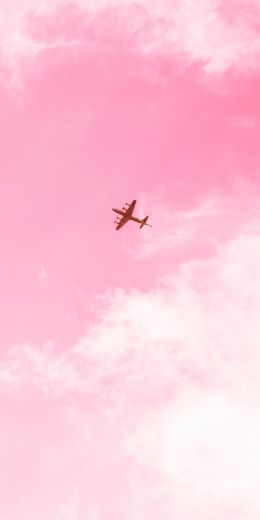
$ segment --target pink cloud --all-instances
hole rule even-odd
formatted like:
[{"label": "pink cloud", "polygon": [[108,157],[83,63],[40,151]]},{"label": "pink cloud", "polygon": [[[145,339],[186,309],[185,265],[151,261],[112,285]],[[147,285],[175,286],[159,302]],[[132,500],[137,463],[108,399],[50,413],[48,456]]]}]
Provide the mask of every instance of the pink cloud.
[{"label": "pink cloud", "polygon": [[[214,258],[183,265],[178,275],[159,289],[148,292],[134,291],[111,295],[106,309],[79,344],[60,355],[50,344],[40,349],[26,346],[10,350],[1,365],[2,419],[5,425],[5,435],[2,439],[2,449],[8,459],[8,475],[4,469],[0,476],[5,497],[1,504],[3,515],[7,510],[13,519],[23,507],[24,515],[49,515],[55,518],[64,507],[81,519],[93,510],[99,519],[120,515],[123,519],[132,516],[143,518],[175,514],[177,518],[189,517],[192,511],[195,518],[207,518],[212,509],[226,519],[234,511],[243,511],[244,518],[257,518],[260,507],[258,493],[259,424],[258,403],[259,388],[258,323],[259,293],[258,289],[259,237],[253,234],[241,234],[224,246]],[[125,509],[125,503],[131,503],[130,512]],[[18,436],[19,444],[13,449]]]},{"label": "pink cloud", "polygon": [[195,2],[176,0],[170,3],[168,0],[151,2],[147,0],[121,2],[117,0],[112,1],[100,0],[94,2],[79,0],[72,2],[38,2],[31,0],[28,3],[10,4],[3,4],[1,10],[1,41],[2,53],[16,71],[17,60],[29,57],[34,59],[41,51],[59,49],[81,45],[90,45],[100,39],[115,43],[120,32],[120,38],[126,38],[126,44],[133,43],[143,54],[157,54],[163,56],[180,55],[182,63],[185,56],[188,63],[201,63],[208,74],[232,70],[241,71],[258,69],[259,49],[259,33],[258,29],[259,9],[257,0],[252,0],[245,4],[242,0],[216,1],[200,0]]},{"label": "pink cloud", "polygon": [[[259,153],[258,4],[241,2],[147,2],[29,2],[0,3],[1,82],[0,227],[1,246],[0,293],[0,372],[1,422],[0,515],[4,520],[29,519],[74,520],[147,519],[258,519],[260,506],[258,497],[259,379]],[[153,227],[142,233],[132,224],[115,233],[111,208],[137,197],[137,213],[150,216]]]}]

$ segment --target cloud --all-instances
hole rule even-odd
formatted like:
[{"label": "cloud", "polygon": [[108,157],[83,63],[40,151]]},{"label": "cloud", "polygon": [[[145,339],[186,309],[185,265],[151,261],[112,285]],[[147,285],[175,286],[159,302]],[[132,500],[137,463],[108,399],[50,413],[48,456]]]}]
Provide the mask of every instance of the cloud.
[{"label": "cloud", "polygon": [[[201,511],[202,518],[212,518],[210,510],[214,509],[213,516],[224,512],[228,513],[231,507],[237,510],[246,506],[247,512],[243,518],[257,518],[260,509],[258,491],[260,451],[259,447],[260,417],[255,412],[255,408],[241,402],[237,402],[219,393],[184,402],[181,407],[175,407],[159,415],[156,419],[152,418],[144,423],[140,429],[129,442],[129,449],[139,456],[140,463],[146,464],[152,468],[158,464],[164,474],[173,480],[177,496],[182,498],[181,508],[176,518],[187,517],[193,512],[195,518],[199,518],[198,511]],[[230,518],[237,518],[232,513]]]},{"label": "cloud", "polygon": [[[198,518],[202,520],[217,517],[231,519],[239,517],[250,520],[258,518],[260,507],[258,491],[259,475],[259,441],[260,426],[259,405],[260,385],[259,326],[260,248],[259,229],[249,223],[236,236],[224,243],[212,257],[182,264],[177,272],[171,274],[155,289],[146,292],[134,289],[130,291],[118,290],[103,297],[96,321],[77,344],[66,352],[60,352],[50,343],[41,347],[23,346],[10,349],[0,363],[0,387],[7,438],[1,442],[3,449],[12,459],[11,467],[27,453],[28,487],[36,460],[41,472],[41,484],[48,495],[51,485],[56,498],[52,504],[47,500],[44,514],[54,518],[65,513],[60,501],[62,495],[68,496],[68,507],[78,520],[94,513],[99,518],[155,518],[175,515],[175,519]],[[37,490],[33,511],[34,515],[39,511],[43,497]],[[19,452],[12,449],[19,435]],[[27,487],[23,492],[26,508],[28,492]],[[24,410],[20,419],[16,407]],[[131,503],[129,511],[125,511],[125,503]],[[35,450],[41,444],[41,454]],[[5,494],[10,479],[5,482]],[[0,482],[5,478],[0,471]],[[17,425],[13,431],[14,416]]]},{"label": "cloud", "polygon": [[258,62],[260,43],[258,30],[255,22],[259,17],[259,5],[257,1],[253,0],[246,2],[239,0],[225,2],[218,0],[211,2],[207,0],[200,0],[196,2],[188,0],[183,1],[179,0],[174,5],[167,7],[171,22],[165,44],[183,53],[193,62],[203,62],[206,73],[221,73],[232,68],[238,71],[258,68]]},{"label": "cloud", "polygon": [[179,266],[169,263],[167,272],[147,291],[134,288],[127,290],[117,288],[98,299],[95,320],[76,344],[62,351],[52,341],[42,345],[18,345],[1,354],[0,373],[1,420],[5,427],[0,436],[0,454],[4,461],[0,470],[0,483],[5,499],[0,505],[1,517],[11,520],[30,518],[70,518],[125,519],[166,518],[207,520],[212,518],[256,520],[259,516],[259,444],[260,424],[259,405],[260,385],[259,326],[260,284],[260,222],[258,208],[258,191],[250,185],[241,184],[230,197],[211,195],[191,211],[175,214],[162,203],[158,208],[158,216],[164,209],[165,239],[158,244],[159,236],[152,235],[152,248],[142,261],[144,266],[151,256],[183,246],[171,232],[172,222],[186,229],[188,240],[195,239],[204,231],[205,241],[217,230],[219,239],[210,254],[203,257],[192,255],[193,261],[180,259]]},{"label": "cloud", "polygon": [[230,210],[224,201],[223,197],[218,199],[215,194],[211,196],[208,196],[198,205],[193,208],[186,211],[175,209],[164,201],[160,202],[160,200],[151,203],[154,225],[149,235],[144,233],[141,236],[141,245],[137,258],[142,259],[161,253],[169,252],[171,249],[174,250],[199,242],[209,242],[217,244],[220,232],[221,224],[223,230],[223,221],[225,218],[225,227],[227,220],[227,214]]},{"label": "cloud", "polygon": [[[239,396],[244,391],[251,396],[257,395],[257,376],[259,365],[257,359],[257,348],[260,329],[257,321],[260,243],[258,233],[241,232],[237,237],[218,249],[216,256],[209,260],[199,260],[183,264],[175,275],[166,277],[160,287],[148,292],[134,291],[130,293],[119,292],[114,295],[111,304],[98,323],[78,345],[75,351],[97,359],[101,358],[107,366],[113,367],[112,359],[121,368],[128,367],[131,376],[130,365],[137,366],[144,375],[151,370],[153,377],[150,382],[153,387],[158,384],[157,390],[173,380],[182,386],[188,380],[204,383],[218,387],[222,385],[233,390],[235,385]],[[243,384],[244,375],[251,382],[248,386]]]},{"label": "cloud", "polygon": [[258,1],[231,0],[227,1],[191,0],[158,0],[152,2],[145,0],[123,2],[119,0],[98,0],[94,2],[89,0],[61,1],[51,2],[47,0],[40,2],[32,0],[28,2],[2,2],[0,9],[0,27],[1,31],[0,48],[6,62],[16,71],[20,61],[27,57],[35,59],[43,50],[65,49],[73,46],[94,44],[104,37],[112,41],[115,34],[124,39],[127,33],[129,46],[145,55],[161,55],[170,57],[177,56],[185,64],[196,63],[202,64],[207,74],[221,73],[231,69],[241,72],[249,70],[258,70],[260,46],[260,38],[257,24],[260,16]]},{"label": "cloud", "polygon": [[[249,182],[240,179],[233,187],[228,194],[216,190],[209,193],[192,208],[185,210],[177,208],[167,202],[167,197],[163,194],[155,199],[146,200],[144,206],[153,217],[153,228],[147,233],[140,234],[140,244],[138,252],[132,252],[133,256],[140,261],[144,259],[164,257],[167,252],[167,258],[171,263],[173,257],[175,263],[183,262],[183,258],[202,258],[214,254],[220,245],[235,237],[241,232],[247,233],[250,229],[258,230],[260,217],[258,201],[258,189]],[[139,211],[144,214],[144,208]]]}]

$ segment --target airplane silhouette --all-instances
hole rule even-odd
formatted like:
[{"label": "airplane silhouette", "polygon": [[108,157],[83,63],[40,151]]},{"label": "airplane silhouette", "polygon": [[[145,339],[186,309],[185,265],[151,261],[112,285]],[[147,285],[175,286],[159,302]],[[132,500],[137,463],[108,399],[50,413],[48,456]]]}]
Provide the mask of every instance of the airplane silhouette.
[{"label": "airplane silhouette", "polygon": [[147,223],[148,217],[147,215],[144,219],[140,219],[132,215],[137,201],[133,200],[131,204],[125,203],[126,204],[124,205],[128,207],[123,207],[122,210],[114,208],[111,209],[122,217],[116,217],[115,221],[113,222],[117,224],[116,229],[117,230],[118,230],[130,220],[131,220],[140,224],[140,229],[144,226],[146,225],[152,227],[151,225]]}]

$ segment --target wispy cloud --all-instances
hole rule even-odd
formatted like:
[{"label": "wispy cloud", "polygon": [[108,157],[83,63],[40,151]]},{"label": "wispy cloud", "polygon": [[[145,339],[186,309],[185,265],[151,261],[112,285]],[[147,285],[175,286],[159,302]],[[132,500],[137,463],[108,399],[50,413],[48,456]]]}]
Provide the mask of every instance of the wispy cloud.
[{"label": "wispy cloud", "polygon": [[[28,56],[34,57],[45,48],[55,48],[87,43],[90,36],[94,40],[103,34],[103,30],[88,33],[88,24],[98,27],[100,18],[107,18],[106,31],[123,33],[128,32],[135,41],[136,48],[143,53],[168,55],[175,55],[181,57],[183,63],[201,63],[208,74],[221,73],[232,68],[238,71],[258,69],[260,46],[260,38],[257,24],[260,17],[258,0],[251,0],[245,4],[242,0],[231,0],[227,2],[203,0],[194,1],[186,0],[176,0],[172,3],[168,0],[151,2],[147,0],[131,1],[123,2],[119,0],[110,1],[100,0],[93,2],[86,0],[78,0],[74,2],[53,2],[47,1],[40,3],[35,0],[28,2],[12,2],[12,4],[3,3],[0,8],[1,20],[0,26],[1,30],[0,48],[7,61],[14,66],[18,59]],[[42,39],[40,28],[51,23],[53,28],[48,38]]]},{"label": "wispy cloud", "polygon": [[258,190],[253,186],[241,180],[228,195],[215,191],[205,197],[192,208],[187,210],[181,210],[169,204],[165,196],[161,199],[146,201],[146,206],[148,205],[155,224],[149,233],[140,234],[140,248],[138,253],[132,253],[140,260],[162,254],[178,254],[188,248],[193,254],[193,258],[203,256],[205,252],[212,255],[222,243],[235,237],[238,232],[253,226],[255,230],[259,229],[259,222],[260,214],[258,202]]}]

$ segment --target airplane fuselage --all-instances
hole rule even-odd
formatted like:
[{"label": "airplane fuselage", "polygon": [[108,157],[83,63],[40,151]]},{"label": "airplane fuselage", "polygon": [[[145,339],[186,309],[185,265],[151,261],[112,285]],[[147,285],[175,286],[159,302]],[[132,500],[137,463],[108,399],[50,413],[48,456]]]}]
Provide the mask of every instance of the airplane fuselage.
[{"label": "airplane fuselage", "polygon": [[133,221],[141,224],[142,223],[142,219],[140,219],[132,215],[127,216],[127,211],[119,210],[121,209],[112,208],[113,211],[120,215],[125,217],[127,220],[131,220]]}]

